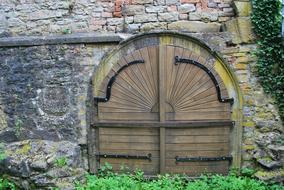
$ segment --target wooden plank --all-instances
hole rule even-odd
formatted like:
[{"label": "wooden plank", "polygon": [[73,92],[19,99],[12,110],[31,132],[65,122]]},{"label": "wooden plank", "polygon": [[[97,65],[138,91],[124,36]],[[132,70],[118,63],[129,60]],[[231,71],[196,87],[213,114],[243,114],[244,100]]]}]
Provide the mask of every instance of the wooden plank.
[{"label": "wooden plank", "polygon": [[151,161],[147,160],[137,159],[131,159],[115,158],[100,158],[100,163],[107,162],[111,164],[121,164],[138,165],[153,165],[151,166],[157,165],[158,167],[159,163],[159,158],[152,158]]},{"label": "wooden plank", "polygon": [[126,150],[130,149],[143,150],[159,150],[159,144],[153,143],[142,143],[144,144],[138,143],[106,143],[101,143],[100,146],[100,151],[103,151],[105,149],[119,149]]},{"label": "wooden plank", "polygon": [[224,111],[217,112],[211,111],[212,112],[206,111],[202,111],[195,113],[197,112],[191,111],[186,111],[188,112],[170,113],[166,113],[166,120],[170,121],[174,121],[199,120],[222,120],[222,119],[226,120],[230,119],[231,115],[230,112]]},{"label": "wooden plank", "polygon": [[159,158],[159,156],[160,152],[157,150],[144,150],[128,149],[103,149],[101,153],[103,154],[103,153],[120,154],[130,154],[130,153],[134,155],[149,155],[147,154],[151,153],[151,157],[154,158]]},{"label": "wooden plank", "polygon": [[176,129],[170,128],[169,127],[166,131],[166,136],[206,136],[211,135],[209,136],[221,135],[229,137],[230,128],[225,126],[221,126],[223,127],[212,127],[194,128],[186,128],[188,129],[180,128]]},{"label": "wooden plank", "polygon": [[192,176],[199,176],[203,174],[213,174],[211,173],[217,174],[221,174],[225,175],[229,173],[228,172],[229,167],[227,166],[222,165],[218,165],[216,166],[210,166],[212,167],[206,166],[198,166],[186,167],[166,166],[166,169],[167,173],[172,173],[176,174],[177,173],[182,174],[186,174]]},{"label": "wooden plank", "polygon": [[218,150],[220,151],[214,150],[207,150],[203,151],[195,150],[189,151],[171,150],[172,151],[167,150],[166,153],[166,158],[175,158],[176,156],[185,157],[217,157],[226,155],[230,155],[229,154],[228,150]]},{"label": "wooden plank", "polygon": [[154,136],[158,137],[159,133],[158,129],[148,128],[118,128],[120,129],[114,128],[101,128],[100,133],[100,135],[135,135],[139,134],[141,136]]},{"label": "wooden plank", "polygon": [[[164,46],[160,46],[159,51],[159,71],[159,108],[159,120],[160,122],[164,122],[165,120],[165,109],[166,105],[165,99],[166,101],[165,92],[165,63],[167,59],[166,54],[166,47]],[[160,130],[160,154],[160,173],[162,174],[164,173],[165,163],[165,128],[161,127]]]},{"label": "wooden plank", "polygon": [[[130,165],[126,163],[121,163],[117,164],[111,163],[111,165],[113,169],[112,171],[119,173],[125,173],[123,174],[130,172],[134,172],[138,170],[142,170],[143,171],[145,175],[155,175],[160,172],[159,171],[158,167],[154,165]],[[101,166],[105,165],[105,164],[109,162],[105,161],[102,161],[104,162],[101,162]]]},{"label": "wooden plank", "polygon": [[165,138],[165,128],[161,127],[160,130],[160,173],[163,174],[164,174],[165,170],[165,156],[166,152],[165,143],[166,139]]},{"label": "wooden plank", "polygon": [[166,159],[166,166],[184,167],[186,167],[190,168],[188,167],[202,166],[213,167],[218,166],[222,166],[229,165],[229,161],[212,161],[204,162],[206,161],[200,162],[176,162],[176,159],[172,158],[170,159]]},{"label": "wooden plank", "polygon": [[152,121],[154,122],[140,121],[135,121],[137,122],[132,121],[131,123],[126,121],[104,121],[96,122],[91,126],[93,127],[117,128],[115,127],[123,128],[128,128],[132,127],[137,128],[144,128],[148,127],[153,128],[165,127],[170,128],[182,128],[207,127],[216,127],[220,126],[225,127],[232,127],[234,123],[230,120],[213,120],[203,121],[201,120],[197,121],[191,120],[193,121],[173,121],[161,122],[163,123]]},{"label": "wooden plank", "polygon": [[104,142],[111,143],[130,143],[134,142],[145,143],[159,143],[159,139],[155,136],[150,136],[132,135],[100,135],[100,143],[106,143]]},{"label": "wooden plank", "polygon": [[160,117],[159,120],[160,122],[164,122],[165,120],[165,80],[164,82],[165,76],[165,62],[167,61],[167,57],[166,50],[167,50],[165,46],[160,46],[159,51],[159,113]]},{"label": "wooden plank", "polygon": [[171,144],[188,143],[222,143],[229,142],[228,136],[225,136],[222,135],[218,136],[167,136],[166,141],[167,144]]},{"label": "wooden plank", "polygon": [[219,151],[229,150],[229,144],[225,142],[220,142],[222,143],[185,143],[173,144],[167,143],[166,146],[166,150],[169,151],[175,150],[184,151],[210,151],[214,150]]},{"label": "wooden plank", "polygon": [[133,120],[134,121],[140,120],[141,121],[146,121],[144,120],[152,121],[156,121],[160,118],[159,117],[158,113],[151,113],[143,112],[145,113],[137,112],[125,112],[121,113],[113,112],[100,112],[99,117],[100,120],[109,120],[107,121],[114,120],[120,121],[124,120],[129,121],[129,119]]}]

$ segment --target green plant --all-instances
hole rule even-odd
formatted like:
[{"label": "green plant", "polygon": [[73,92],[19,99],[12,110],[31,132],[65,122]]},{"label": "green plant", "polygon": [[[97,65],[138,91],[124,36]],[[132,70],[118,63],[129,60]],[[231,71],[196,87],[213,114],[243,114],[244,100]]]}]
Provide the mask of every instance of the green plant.
[{"label": "green plant", "polygon": [[76,182],[76,190],[138,190],[284,190],[284,186],[274,185],[269,185],[261,181],[248,177],[244,176],[230,175],[227,176],[215,175],[204,176],[200,178],[193,180],[189,180],[183,176],[176,175],[172,176],[167,174],[158,176],[158,178],[150,180],[145,178],[143,172],[137,171],[133,174],[120,174],[109,172],[106,174],[101,176],[91,175],[86,175],[86,183],[82,183]]},{"label": "green plant", "polygon": [[276,101],[281,119],[284,121],[284,56],[284,46],[280,35],[281,33],[281,4],[280,0],[252,0],[253,8],[252,17],[252,22],[254,26],[254,30],[258,38],[257,41],[258,47],[256,51],[256,55],[258,59],[256,65],[260,81],[265,91],[266,92],[271,94]]},{"label": "green plant", "polygon": [[3,178],[0,177],[0,190],[16,190],[16,188],[15,184],[7,179]]},{"label": "green plant", "polygon": [[242,176],[251,177],[257,172],[253,169],[251,168],[242,168],[240,173],[241,173]]},{"label": "green plant", "polygon": [[72,33],[71,29],[67,28],[62,30],[62,34],[71,34]]},{"label": "green plant", "polygon": [[67,158],[64,156],[62,156],[58,158],[55,160],[55,166],[59,167],[63,167],[67,165]]}]

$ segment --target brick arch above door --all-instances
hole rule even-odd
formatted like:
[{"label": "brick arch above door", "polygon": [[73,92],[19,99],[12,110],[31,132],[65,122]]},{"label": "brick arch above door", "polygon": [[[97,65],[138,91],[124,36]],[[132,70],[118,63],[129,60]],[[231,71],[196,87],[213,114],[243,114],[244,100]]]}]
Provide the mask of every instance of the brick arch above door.
[{"label": "brick arch above door", "polygon": [[[242,99],[237,80],[230,68],[220,56],[201,41],[188,35],[170,32],[160,32],[156,33],[148,33],[135,36],[121,43],[104,58],[95,72],[93,79],[93,95],[97,102],[106,102],[98,112],[108,112],[109,108],[113,110],[113,104],[118,105],[112,100],[120,103],[119,109],[126,110],[126,115],[131,112],[133,120],[140,120],[141,113],[143,113],[143,119],[151,121],[158,121],[162,116],[164,121],[186,121],[213,119],[227,119],[234,122],[234,126],[229,134],[231,139],[230,148],[233,158],[232,167],[240,167],[241,157],[240,152],[242,128],[241,126],[242,118]],[[104,120],[108,121],[112,118],[120,120],[128,120],[124,113],[118,112],[109,117],[107,114],[101,114],[100,120]],[[209,115],[210,105],[206,104],[202,108],[202,93],[207,99],[212,91],[216,92],[213,98],[215,102],[211,103],[214,109]],[[161,72],[159,62],[167,63],[163,68],[167,76],[161,76]],[[192,97],[184,97],[187,86],[189,86],[192,92]],[[161,100],[159,94],[165,94],[163,101],[166,102],[161,109],[158,104]],[[127,84],[131,89],[128,94],[124,92],[128,89],[122,89],[120,83]],[[189,78],[180,76],[188,76],[188,71],[199,74],[195,77]],[[206,110],[206,114],[202,115],[203,112],[189,112],[193,109]],[[228,104],[222,104],[222,101],[232,103],[232,98],[234,101],[229,111]],[[116,95],[112,99],[111,93],[120,94],[118,97],[126,97],[118,100]],[[146,59],[157,59],[157,66],[153,62]],[[165,109],[164,116],[158,111],[155,110]],[[137,101],[126,101],[130,99],[129,93],[132,93],[132,99]],[[145,70],[145,75],[134,74]],[[216,114],[216,104],[219,108],[220,113]],[[165,78],[163,83],[159,83],[163,77]],[[196,82],[202,79],[204,83]],[[201,100],[201,104],[194,104]],[[112,86],[115,80],[117,85]],[[149,68],[146,63],[151,63]],[[143,90],[143,85],[148,87]],[[125,106],[120,105],[125,101]],[[122,71],[127,68],[129,71]],[[137,117],[134,115],[137,110]],[[170,79],[175,77],[175,81]],[[220,114],[222,111],[225,115]]]}]

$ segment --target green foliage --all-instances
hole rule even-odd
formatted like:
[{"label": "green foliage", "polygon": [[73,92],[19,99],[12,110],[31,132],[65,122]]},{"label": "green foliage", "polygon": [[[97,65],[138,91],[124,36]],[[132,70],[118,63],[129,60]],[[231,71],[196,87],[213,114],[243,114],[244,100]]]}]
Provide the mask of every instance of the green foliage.
[{"label": "green foliage", "polygon": [[59,158],[55,160],[55,166],[59,167],[63,167],[67,165],[67,158],[64,156],[63,156],[59,157]]},{"label": "green foliage", "polygon": [[67,28],[62,30],[62,34],[71,34],[72,33],[71,29]]},{"label": "green foliage", "polygon": [[139,171],[134,174],[119,174],[108,172],[107,174],[98,176],[94,175],[87,175],[87,179],[86,184],[76,183],[76,190],[138,190],[284,190],[284,186],[274,185],[269,185],[263,182],[244,176],[230,175],[226,176],[216,175],[208,176],[204,176],[196,180],[188,181],[185,177],[176,175],[172,176],[167,174],[162,176],[160,176],[156,179],[150,180],[143,177],[143,172]]},{"label": "green foliage", "polygon": [[256,170],[249,168],[245,168],[241,169],[241,175],[243,176],[252,177],[256,172]]},{"label": "green foliage", "polygon": [[15,184],[8,180],[9,179],[1,178],[0,176],[0,190],[16,190],[16,188]]},{"label": "green foliage", "polygon": [[258,57],[257,66],[258,74],[261,82],[264,89],[267,93],[271,93],[275,99],[279,109],[279,113],[282,120],[284,121],[284,46],[280,35],[281,33],[281,4],[280,0],[253,0],[253,5],[252,22],[254,26],[254,30],[258,38],[258,48],[256,52],[256,56]]}]

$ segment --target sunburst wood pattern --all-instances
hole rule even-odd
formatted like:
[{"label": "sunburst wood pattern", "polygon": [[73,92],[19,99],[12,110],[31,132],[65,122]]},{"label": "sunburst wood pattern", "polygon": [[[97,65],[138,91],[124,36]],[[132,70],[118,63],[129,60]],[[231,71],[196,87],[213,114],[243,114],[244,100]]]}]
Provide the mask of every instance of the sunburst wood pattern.
[{"label": "sunburst wood pattern", "polygon": [[[166,53],[169,58],[165,63],[166,65],[166,100],[167,104],[166,115],[166,120],[225,120],[230,119],[230,103],[222,103],[218,101],[217,92],[214,84],[209,75],[205,71],[194,65],[190,64],[174,64],[174,57],[177,56],[197,61],[208,68],[215,76],[217,75],[213,68],[213,59],[210,54],[208,57],[198,56],[193,52],[179,47],[167,46]],[[220,86],[222,95],[228,96],[226,90],[220,78],[216,77]]]},{"label": "sunburst wood pattern", "polygon": [[[145,64],[132,65],[128,67],[119,74],[116,79],[113,85],[112,90],[112,94],[110,98],[109,102],[99,104],[99,120],[147,120],[151,121],[154,120],[158,120],[158,77],[157,79],[158,71],[157,65],[158,59],[158,47],[152,46],[153,47],[148,47],[137,50],[128,55],[121,58],[116,66],[108,75],[108,80],[121,67],[132,61],[137,60],[144,60]],[[103,87],[100,91],[106,91]]]}]

